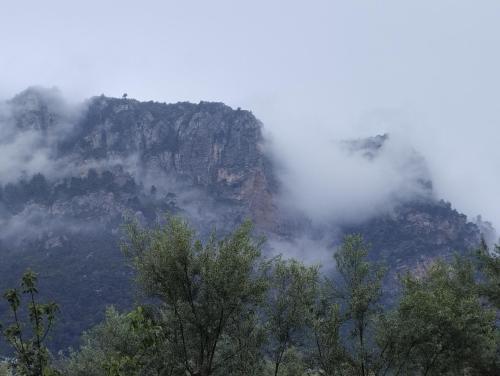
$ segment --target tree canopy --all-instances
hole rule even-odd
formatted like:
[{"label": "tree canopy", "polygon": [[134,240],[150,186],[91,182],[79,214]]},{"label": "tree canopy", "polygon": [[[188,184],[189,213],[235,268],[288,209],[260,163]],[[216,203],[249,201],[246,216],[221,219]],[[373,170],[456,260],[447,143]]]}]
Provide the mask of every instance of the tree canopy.
[{"label": "tree canopy", "polygon": [[[409,271],[399,277],[400,294],[390,306],[384,299],[384,267],[369,261],[369,247],[360,235],[348,235],[332,256],[336,266],[333,273],[323,273],[319,265],[306,265],[297,260],[280,257],[265,258],[261,249],[263,242],[252,237],[252,225],[247,222],[225,237],[219,238],[215,233],[203,242],[187,222],[173,216],[163,225],[148,230],[131,221],[126,227],[128,236],[122,248],[135,272],[137,285],[144,296],[130,312],[119,312],[110,306],[103,322],[83,334],[81,347],[62,357],[51,356],[44,344],[56,317],[57,307],[54,303],[41,304],[37,300],[36,275],[29,270],[22,279],[21,290],[8,290],[5,295],[13,315],[13,321],[4,331],[5,338],[14,348],[14,357],[0,366],[0,375],[87,375],[91,376],[158,375],[199,376],[238,375],[285,376],[300,375],[351,376],[406,375],[496,375],[500,373],[498,310],[499,283],[498,250],[490,251],[483,245],[475,257],[458,257],[453,261],[435,260],[422,272]],[[23,309],[21,296],[26,298],[27,307]]]}]

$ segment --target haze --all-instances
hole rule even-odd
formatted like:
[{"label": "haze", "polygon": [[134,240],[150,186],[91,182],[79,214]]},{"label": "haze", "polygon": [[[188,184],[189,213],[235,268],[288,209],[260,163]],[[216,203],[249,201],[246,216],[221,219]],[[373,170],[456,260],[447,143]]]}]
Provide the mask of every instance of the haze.
[{"label": "haze", "polygon": [[451,201],[456,208],[472,216],[480,213],[500,227],[500,212],[496,201],[500,186],[500,152],[497,144],[500,134],[499,88],[500,46],[500,1],[438,1],[253,1],[249,2],[221,1],[88,1],[23,1],[4,3],[0,6],[0,97],[5,100],[31,85],[56,86],[73,101],[100,94],[120,96],[125,92],[137,99],[171,102],[184,101],[220,101],[251,110],[264,124],[273,149],[284,166],[286,183],[301,182],[292,194],[298,206],[311,213],[344,210],[351,201],[360,212],[364,206],[379,207],[405,186],[397,176],[405,171],[398,162],[400,152],[368,172],[364,164],[349,163],[329,146],[337,140],[389,132],[395,141],[392,151],[415,148],[427,159],[437,195]]}]

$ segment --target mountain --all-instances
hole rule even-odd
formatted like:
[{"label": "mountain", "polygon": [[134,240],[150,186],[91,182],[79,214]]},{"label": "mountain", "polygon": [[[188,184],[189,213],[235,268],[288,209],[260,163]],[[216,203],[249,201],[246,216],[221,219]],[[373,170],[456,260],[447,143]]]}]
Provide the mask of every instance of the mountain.
[{"label": "mountain", "polygon": [[[262,124],[251,112],[209,102],[168,104],[98,96],[78,105],[67,104],[56,90],[30,88],[0,106],[1,145],[3,165],[0,169],[0,214],[1,290],[15,285],[24,269],[30,267],[40,273],[40,290],[60,304],[61,312],[53,344],[54,350],[77,344],[80,332],[102,319],[105,306],[113,304],[120,308],[129,307],[136,296],[131,283],[133,276],[119,249],[124,218],[134,217],[146,225],[156,224],[167,212],[183,216],[191,221],[202,236],[206,236],[215,228],[222,235],[249,217],[255,223],[256,233],[268,236],[267,252],[297,253],[313,262],[325,248],[329,258],[344,233],[361,232],[373,246],[372,259],[384,262],[391,268],[390,279],[399,271],[419,267],[437,257],[448,257],[456,251],[464,251],[479,244],[482,226],[472,223],[446,203],[435,198],[429,177],[423,173],[416,183],[421,185],[424,194],[396,202],[391,208],[360,223],[317,223],[306,215],[282,206],[279,199],[282,188],[278,169],[269,155],[262,133]],[[370,139],[346,141],[345,145],[352,152],[373,160],[390,136],[382,135]],[[416,155],[414,163],[419,169],[424,161]],[[1,305],[1,316],[5,318],[6,306]]]}]

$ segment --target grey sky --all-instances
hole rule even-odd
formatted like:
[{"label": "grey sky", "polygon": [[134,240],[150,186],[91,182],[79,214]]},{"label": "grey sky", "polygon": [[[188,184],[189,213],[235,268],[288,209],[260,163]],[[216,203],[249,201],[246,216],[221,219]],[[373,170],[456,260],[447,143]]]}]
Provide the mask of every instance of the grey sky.
[{"label": "grey sky", "polygon": [[[392,131],[423,152],[430,162],[438,193],[469,214],[482,213],[500,225],[497,196],[500,191],[500,150],[497,146],[500,135],[500,112],[498,108],[500,85],[500,1],[435,0],[403,1],[399,0],[333,1],[126,1],[23,1],[0,2],[0,98],[7,98],[30,85],[57,86],[66,94],[76,99],[102,93],[119,96],[125,91],[132,97],[170,102],[184,100],[214,100],[250,109],[264,122],[272,135],[308,154],[311,163],[317,164],[324,154],[314,154],[314,141],[307,145],[294,144],[306,131],[327,139]],[[318,174],[328,173],[328,163],[318,169]]]}]

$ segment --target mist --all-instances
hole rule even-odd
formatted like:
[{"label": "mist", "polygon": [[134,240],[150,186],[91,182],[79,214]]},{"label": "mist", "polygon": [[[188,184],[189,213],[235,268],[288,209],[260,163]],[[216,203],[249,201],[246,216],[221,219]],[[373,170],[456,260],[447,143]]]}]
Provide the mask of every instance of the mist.
[{"label": "mist", "polygon": [[[31,87],[18,94],[11,99],[0,103],[0,178],[1,184],[15,183],[23,178],[31,178],[34,174],[41,173],[49,178],[61,178],[74,169],[68,165],[69,161],[57,160],[58,143],[65,137],[73,132],[79,118],[84,110],[84,103],[72,105],[66,102],[62,93],[56,88],[49,89],[40,87]],[[39,111],[45,112],[41,115],[43,120],[41,125],[35,119],[40,116]]]},{"label": "mist", "polygon": [[338,133],[318,130],[306,132],[280,130],[272,129],[269,137],[271,150],[281,169],[280,176],[283,188],[282,205],[295,208],[314,220],[332,222],[360,222],[389,211],[398,204],[421,198],[431,198],[432,194],[427,188],[424,182],[430,179],[426,162],[403,137],[396,134],[374,134],[375,138],[364,138],[342,139]]},{"label": "mist", "polygon": [[[357,1],[267,2],[260,1],[244,4],[227,1],[195,2],[123,1],[119,5],[94,1],[68,3],[68,1],[31,2],[32,12],[25,13],[25,3],[4,5],[0,17],[3,52],[0,61],[0,97],[7,99],[31,85],[58,86],[71,103],[102,93],[120,97],[124,92],[139,100],[178,101],[222,101],[234,107],[249,109],[264,123],[272,154],[282,168],[280,177],[286,188],[283,202],[320,220],[342,216],[352,221],[363,219],[380,210],[389,210],[396,200],[407,200],[422,194],[418,181],[422,172],[432,180],[434,196],[451,202],[455,208],[472,218],[479,213],[500,228],[500,211],[495,199],[500,189],[500,150],[495,143],[499,136],[500,114],[496,108],[499,96],[500,32],[497,20],[500,13],[500,3],[491,0],[472,5],[465,1],[422,1],[411,3],[389,0],[374,2]],[[39,144],[34,135],[27,134],[3,147],[1,174],[15,180],[19,168],[13,161],[31,160],[23,169],[28,172],[50,169],[50,155],[42,146],[28,157],[18,152]],[[388,133],[390,138],[373,161],[345,151],[342,141]],[[417,168],[408,168],[416,154],[426,161]]]}]

